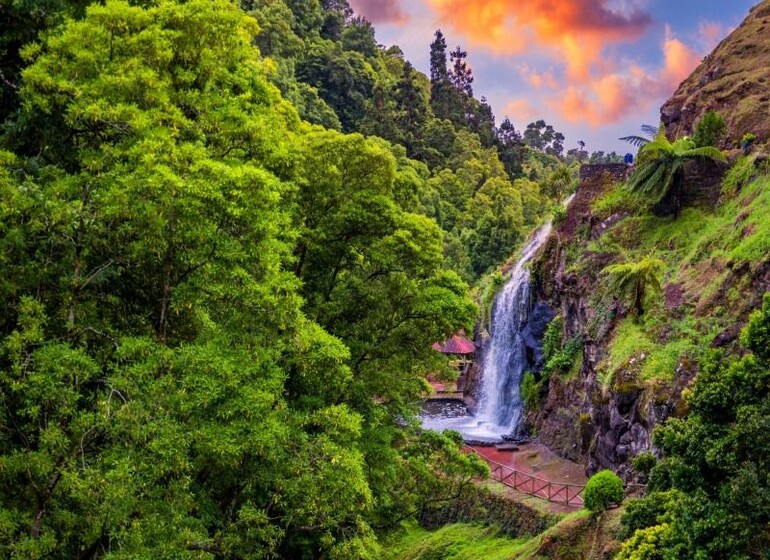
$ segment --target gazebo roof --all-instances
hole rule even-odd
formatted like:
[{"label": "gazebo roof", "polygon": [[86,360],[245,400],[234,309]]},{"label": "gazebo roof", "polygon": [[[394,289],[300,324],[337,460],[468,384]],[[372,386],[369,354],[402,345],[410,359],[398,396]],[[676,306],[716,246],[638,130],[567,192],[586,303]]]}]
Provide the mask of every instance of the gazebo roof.
[{"label": "gazebo roof", "polygon": [[476,349],[474,343],[465,336],[463,331],[454,335],[445,341],[443,345],[437,342],[433,346],[434,349],[442,353],[446,354],[463,355],[474,354]]}]

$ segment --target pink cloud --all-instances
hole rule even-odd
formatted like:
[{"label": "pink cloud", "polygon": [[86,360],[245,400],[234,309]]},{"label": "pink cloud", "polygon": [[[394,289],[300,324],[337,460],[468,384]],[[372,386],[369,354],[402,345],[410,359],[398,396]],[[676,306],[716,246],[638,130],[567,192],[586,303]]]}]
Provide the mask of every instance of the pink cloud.
[{"label": "pink cloud", "polygon": [[651,24],[651,17],[634,5],[626,5],[623,10],[608,8],[606,0],[572,0],[568,1],[536,0],[427,0],[438,15],[440,20],[465,36],[473,43],[485,46],[496,52],[506,54],[519,54],[534,49],[547,49],[564,63],[568,75],[571,79],[586,81],[590,79],[592,71],[609,63],[602,58],[602,51],[607,44],[637,40]]},{"label": "pink cloud", "polygon": [[664,61],[661,68],[651,72],[639,66],[633,65],[625,72],[608,72],[602,75],[596,75],[589,83],[578,82],[568,85],[564,92],[547,100],[548,107],[572,123],[587,123],[592,126],[600,126],[619,122],[630,114],[642,114],[660,102],[662,98],[673,93],[678,86],[699,64],[701,57],[693,50],[678,39],[676,39],[668,28],[662,46]]},{"label": "pink cloud", "polygon": [[377,24],[382,23],[389,23],[401,25],[407,23],[409,19],[402,7],[401,0],[350,0],[350,4],[356,13],[360,14],[373,23]]},{"label": "pink cloud", "polygon": [[519,122],[529,120],[537,116],[537,111],[530,102],[530,101],[524,98],[518,98],[509,101],[504,108],[504,114],[513,119]]},{"label": "pink cloud", "polygon": [[721,23],[704,20],[700,22],[698,30],[698,40],[705,52],[711,52],[718,44],[722,40],[731,32],[733,28],[724,25]]}]

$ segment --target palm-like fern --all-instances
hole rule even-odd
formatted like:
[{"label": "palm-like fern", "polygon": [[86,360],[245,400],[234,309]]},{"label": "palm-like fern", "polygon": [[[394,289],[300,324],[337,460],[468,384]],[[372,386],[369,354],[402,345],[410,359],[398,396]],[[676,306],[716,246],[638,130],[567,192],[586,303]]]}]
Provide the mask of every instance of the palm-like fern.
[{"label": "palm-like fern", "polygon": [[696,148],[692,140],[687,136],[672,143],[666,138],[664,125],[661,124],[658,133],[654,139],[643,146],[640,150],[637,169],[627,183],[628,189],[646,194],[653,202],[659,202],[671,192],[674,196],[675,209],[678,213],[679,205],[678,195],[684,178],[684,166],[688,160],[697,159],[709,159],[725,163],[726,158],[719,150],[711,146]]},{"label": "palm-like fern", "polygon": [[658,293],[662,290],[661,280],[666,267],[665,263],[659,259],[647,257],[640,261],[620,264],[611,265],[603,269],[602,273],[609,276],[610,289],[617,294],[620,298],[630,302],[631,310],[634,315],[641,316],[644,311],[644,303],[647,296],[653,293]]},{"label": "palm-like fern", "polygon": [[654,125],[644,124],[641,127],[644,136],[633,135],[620,138],[620,140],[628,142],[637,147],[641,147],[652,141],[656,137],[658,130]]}]

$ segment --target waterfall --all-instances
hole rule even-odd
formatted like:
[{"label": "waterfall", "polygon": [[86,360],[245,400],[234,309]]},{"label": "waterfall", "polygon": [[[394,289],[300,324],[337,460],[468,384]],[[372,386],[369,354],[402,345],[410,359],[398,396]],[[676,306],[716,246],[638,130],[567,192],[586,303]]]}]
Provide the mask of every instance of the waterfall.
[{"label": "waterfall", "polygon": [[[545,303],[532,304],[530,274],[528,265],[550,234],[553,225],[549,223],[535,232],[521,252],[520,258],[507,281],[497,295],[493,304],[489,339],[485,345],[481,388],[477,413],[471,416],[463,405],[461,414],[450,406],[431,407],[439,410],[425,410],[421,417],[424,428],[441,431],[449,429],[459,432],[466,441],[495,443],[508,436],[514,439],[521,434],[521,418],[524,406],[520,391],[521,380],[525,372],[540,359],[540,346],[547,323],[554,317],[554,311]],[[574,195],[567,198],[563,205],[568,206]]]},{"label": "waterfall", "polygon": [[532,308],[530,295],[531,291],[530,273],[528,264],[546,240],[552,228],[549,223],[538,230],[522,251],[520,258],[507,281],[495,299],[492,310],[490,339],[488,343],[483,364],[482,390],[477,419],[490,427],[494,426],[502,433],[513,436],[519,435],[521,417],[524,405],[520,392],[521,380],[529,365],[523,331],[528,322]]}]

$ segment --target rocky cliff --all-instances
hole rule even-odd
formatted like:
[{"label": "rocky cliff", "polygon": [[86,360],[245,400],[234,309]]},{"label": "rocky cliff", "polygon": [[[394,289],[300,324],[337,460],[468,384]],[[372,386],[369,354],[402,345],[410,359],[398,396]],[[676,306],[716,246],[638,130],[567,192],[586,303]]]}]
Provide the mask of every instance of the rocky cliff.
[{"label": "rocky cliff", "polygon": [[[686,414],[686,403],[681,396],[698,371],[698,361],[709,346],[732,349],[743,321],[770,287],[770,231],[758,232],[770,205],[769,180],[762,178],[734,194],[720,199],[722,170],[695,166],[688,175],[691,206],[678,218],[653,216],[619,185],[619,177],[613,168],[603,175],[600,168],[585,176],[564,219],[555,230],[532,265],[540,305],[551,305],[561,317],[563,345],[579,340],[581,349],[572,368],[539,372],[540,403],[529,408],[528,423],[539,440],[567,458],[584,462],[589,473],[609,467],[630,481],[637,478],[630,461],[640,453],[652,449],[652,433],[655,426],[669,417]],[[611,264],[637,260],[648,256],[665,260],[667,270],[661,292],[648,294],[646,315],[633,318],[628,301],[610,289],[604,269]],[[746,253],[740,248],[745,243],[760,243],[763,249]]]},{"label": "rocky cliff", "polygon": [[722,115],[728,126],[728,134],[723,147],[736,147],[745,133],[753,133],[762,144],[770,138],[770,0],[765,0],[753,8],[746,20],[723,41],[680,86],[673,96],[661,109],[661,120],[666,126],[669,139],[692,134],[696,124],[708,110],[715,110]]}]

